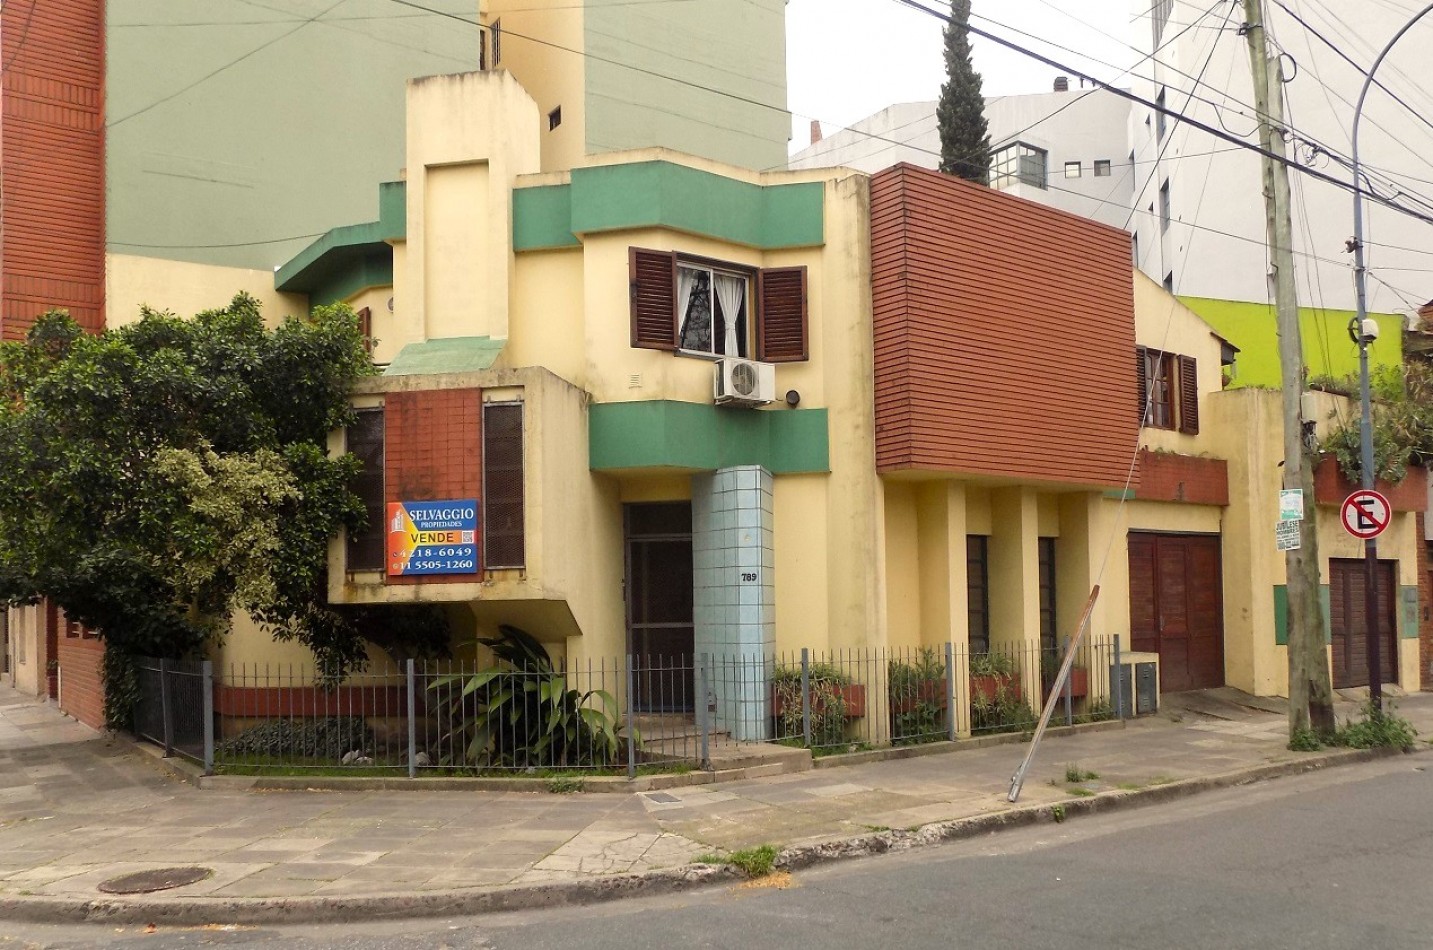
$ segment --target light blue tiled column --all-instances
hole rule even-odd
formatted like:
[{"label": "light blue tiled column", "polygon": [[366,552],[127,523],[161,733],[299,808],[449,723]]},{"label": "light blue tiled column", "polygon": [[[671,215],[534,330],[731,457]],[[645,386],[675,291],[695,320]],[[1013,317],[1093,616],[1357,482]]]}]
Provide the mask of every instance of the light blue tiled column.
[{"label": "light blue tiled column", "polygon": [[728,732],[738,740],[762,740],[770,737],[769,683],[774,647],[774,559],[772,517],[772,475],[760,466],[741,466],[692,477],[695,653],[710,655],[713,668],[708,687],[715,702],[714,730]]}]

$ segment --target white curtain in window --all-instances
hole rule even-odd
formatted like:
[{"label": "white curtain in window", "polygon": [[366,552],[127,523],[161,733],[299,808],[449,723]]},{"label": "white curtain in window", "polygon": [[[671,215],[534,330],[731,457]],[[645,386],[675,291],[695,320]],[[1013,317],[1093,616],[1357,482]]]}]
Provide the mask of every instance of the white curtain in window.
[{"label": "white curtain in window", "polygon": [[721,306],[725,328],[723,352],[727,355],[745,356],[745,348],[737,333],[737,320],[745,294],[746,280],[722,274],[715,274],[717,296]]},{"label": "white curtain in window", "polygon": [[679,338],[679,344],[686,339],[687,331],[688,310],[698,275],[695,271],[679,266],[678,273],[677,301],[680,333]]}]

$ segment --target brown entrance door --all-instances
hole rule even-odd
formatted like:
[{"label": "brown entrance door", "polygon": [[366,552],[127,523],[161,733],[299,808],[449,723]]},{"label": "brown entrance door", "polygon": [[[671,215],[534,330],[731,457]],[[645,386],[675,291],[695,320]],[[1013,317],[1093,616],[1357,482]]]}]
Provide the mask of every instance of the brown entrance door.
[{"label": "brown entrance door", "polygon": [[[1363,559],[1335,559],[1330,559],[1330,619],[1333,661],[1333,684],[1336,689],[1369,685],[1370,679],[1367,661],[1366,570]],[[1396,624],[1398,607],[1396,601],[1396,561],[1378,561],[1376,567],[1380,647],[1381,679],[1386,682],[1397,682]]]},{"label": "brown entrance door", "polygon": [[1131,646],[1134,651],[1159,653],[1160,661],[1160,690],[1166,692],[1210,688],[1225,685],[1222,616],[1222,577],[1218,535],[1182,535],[1130,532],[1129,539]]},{"label": "brown entrance door", "polygon": [[634,705],[643,712],[685,712],[694,709],[692,656],[694,652],[692,522],[690,502],[627,505],[625,511],[626,537],[626,582],[628,625],[628,651],[634,662]]}]

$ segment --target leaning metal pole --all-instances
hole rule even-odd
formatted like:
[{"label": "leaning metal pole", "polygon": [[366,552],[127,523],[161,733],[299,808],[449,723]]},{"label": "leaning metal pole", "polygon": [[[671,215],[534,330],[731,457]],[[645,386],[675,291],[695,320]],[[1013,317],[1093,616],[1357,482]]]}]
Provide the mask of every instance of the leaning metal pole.
[{"label": "leaning metal pole", "polygon": [[[1354,225],[1353,247],[1357,329],[1360,354],[1361,422],[1361,484],[1364,489],[1372,489],[1374,485],[1370,380],[1367,349],[1369,340],[1363,330],[1366,317],[1366,273],[1363,234],[1363,190],[1359,152],[1359,136],[1363,107],[1377,70],[1394,45],[1424,16],[1433,10],[1432,2],[1414,16],[1390,39],[1369,68],[1355,106],[1351,137]],[[1375,539],[1365,540],[1365,557],[1366,651],[1369,674],[1370,700],[1376,710],[1382,710],[1382,673],[1381,668],[1377,579],[1377,545]]]}]

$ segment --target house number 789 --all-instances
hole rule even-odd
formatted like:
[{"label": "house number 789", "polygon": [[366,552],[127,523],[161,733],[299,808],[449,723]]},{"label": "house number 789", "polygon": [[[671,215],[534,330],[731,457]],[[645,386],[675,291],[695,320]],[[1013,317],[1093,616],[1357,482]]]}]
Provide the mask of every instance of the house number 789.
[{"label": "house number 789", "polygon": [[758,579],[758,574],[755,572],[741,572],[741,580],[744,582],[756,582]]}]

